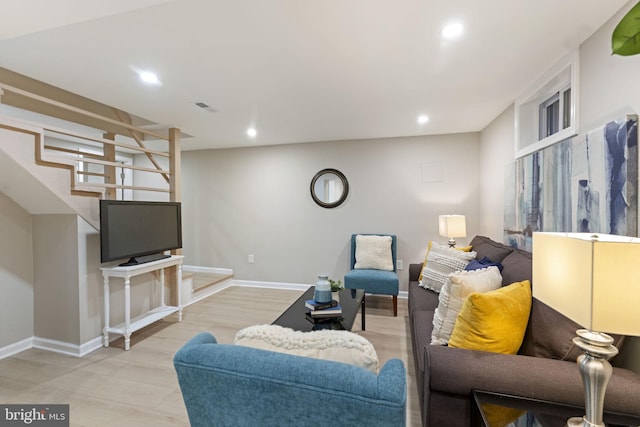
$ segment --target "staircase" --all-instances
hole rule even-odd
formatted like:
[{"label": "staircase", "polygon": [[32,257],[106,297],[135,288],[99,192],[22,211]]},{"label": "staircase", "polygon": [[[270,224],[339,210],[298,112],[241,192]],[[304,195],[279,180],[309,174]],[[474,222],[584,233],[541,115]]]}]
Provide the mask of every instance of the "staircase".
[{"label": "staircase", "polygon": [[[31,101],[33,117],[43,118],[42,123],[0,114],[0,159],[2,163],[2,190],[32,213],[77,213],[98,230],[99,224],[97,199],[134,199],[179,201],[180,132],[175,128],[168,128],[165,134],[144,127],[131,125],[132,117],[125,112],[96,103],[103,111],[106,107],[115,118],[102,115],[4,83],[0,81],[0,98],[3,104],[23,106]],[[43,116],[42,111],[57,111],[57,117]],[[23,183],[32,183],[33,190],[25,192]],[[42,200],[51,200],[47,212],[40,212],[48,205]],[[12,188],[12,183],[21,183],[19,188]],[[66,121],[71,114],[75,122]],[[0,68],[0,78],[5,75]],[[47,188],[52,194],[45,195]],[[80,98],[86,105],[88,100]],[[35,198],[33,193],[41,195]]]}]

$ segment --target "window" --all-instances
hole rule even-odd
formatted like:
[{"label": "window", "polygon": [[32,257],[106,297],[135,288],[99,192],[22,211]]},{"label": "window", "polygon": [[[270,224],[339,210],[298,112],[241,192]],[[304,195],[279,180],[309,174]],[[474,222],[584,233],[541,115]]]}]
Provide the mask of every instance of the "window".
[{"label": "window", "polygon": [[539,122],[538,141],[543,140],[545,138],[555,134],[561,130],[568,128],[571,124],[571,118],[570,114],[571,104],[571,90],[570,86],[566,86],[562,90],[555,93],[539,105]]},{"label": "window", "polygon": [[577,135],[577,81],[578,53],[576,49],[542,76],[531,88],[527,93],[517,100],[515,106],[515,157],[519,158],[558,142]]}]

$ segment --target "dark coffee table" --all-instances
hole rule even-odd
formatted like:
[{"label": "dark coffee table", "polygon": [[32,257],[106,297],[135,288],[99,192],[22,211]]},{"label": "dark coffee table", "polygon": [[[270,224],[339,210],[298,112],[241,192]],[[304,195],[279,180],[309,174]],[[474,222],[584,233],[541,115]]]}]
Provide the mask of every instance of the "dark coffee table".
[{"label": "dark coffee table", "polygon": [[[474,390],[473,394],[474,402],[471,409],[471,427],[495,427],[491,422],[491,418],[487,412],[492,410],[494,415],[500,410],[503,416],[508,414],[502,411],[513,411],[511,415],[521,417],[517,426],[525,426],[564,427],[567,419],[573,417],[582,417],[585,412],[584,407],[576,406],[541,400],[508,395],[499,393]],[[603,415],[604,421],[608,427],[629,426],[640,426],[640,417],[634,415],[617,413],[605,411]],[[493,408],[488,409],[488,405],[493,405]],[[501,417],[497,415],[496,419]]]},{"label": "dark coffee table", "polygon": [[295,302],[276,319],[273,323],[274,324],[305,332],[324,329],[343,330],[351,330],[359,309],[361,309],[361,316],[362,330],[365,330],[365,321],[364,290],[360,289],[344,289],[339,292],[339,302],[342,308],[342,316],[337,318],[323,319],[314,321],[306,316],[309,311],[305,306],[305,301],[313,298],[315,287],[311,286],[308,290],[303,293]]}]

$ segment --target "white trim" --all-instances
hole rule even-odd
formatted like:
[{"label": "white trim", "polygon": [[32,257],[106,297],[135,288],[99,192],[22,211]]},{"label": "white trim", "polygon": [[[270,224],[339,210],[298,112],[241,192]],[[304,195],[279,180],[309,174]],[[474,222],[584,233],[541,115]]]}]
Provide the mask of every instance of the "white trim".
[{"label": "white trim", "polygon": [[[273,289],[296,290],[304,291],[313,285],[307,284],[283,283],[279,282],[263,282],[255,281],[233,280],[230,286],[252,287]],[[408,291],[399,291],[398,298],[404,299],[408,299]]]},{"label": "white trim", "polygon": [[33,348],[33,337],[30,337],[23,340],[8,345],[0,348],[0,360],[14,355],[21,352]]},{"label": "white trim", "polygon": [[[101,335],[93,339],[80,345],[79,350],[79,357],[83,357],[88,354],[93,352],[103,347],[103,336]],[[112,341],[120,337],[114,336],[110,341]]]},{"label": "white trim", "polygon": [[183,265],[183,272],[190,272],[209,273],[218,274],[233,275],[233,269],[221,268],[203,267],[187,265]]},{"label": "white trim", "polygon": [[215,294],[234,285],[231,281],[226,281],[223,283],[214,285],[194,293],[196,296],[194,297],[183,305],[183,308],[188,306],[203,299]]},{"label": "white trim", "polygon": [[[577,47],[559,61],[547,71],[522,95],[515,101],[514,128],[514,155],[516,159],[522,157],[566,139],[576,136],[578,132],[579,79],[579,52]],[[537,125],[539,114],[538,106],[556,92],[568,86],[571,88],[570,126],[538,141],[539,126]],[[535,121],[536,125],[531,124],[531,120]],[[568,72],[568,76],[562,77]],[[528,123],[529,128],[525,129]]]},{"label": "white trim", "polygon": [[239,280],[232,280],[232,285],[243,287],[252,287],[263,288],[276,289],[295,290],[299,290],[303,291],[308,289],[313,284],[298,284],[292,283],[270,282],[255,281]]}]

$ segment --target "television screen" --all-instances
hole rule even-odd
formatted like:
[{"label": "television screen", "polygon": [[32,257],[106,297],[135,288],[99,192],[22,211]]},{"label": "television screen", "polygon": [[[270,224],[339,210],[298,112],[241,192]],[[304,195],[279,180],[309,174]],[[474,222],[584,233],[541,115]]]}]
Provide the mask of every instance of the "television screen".
[{"label": "television screen", "polygon": [[133,265],[167,257],[162,252],[182,247],[181,218],[181,204],[177,202],[156,202],[100,200],[100,221],[101,263],[129,258],[128,262],[120,265]]}]

